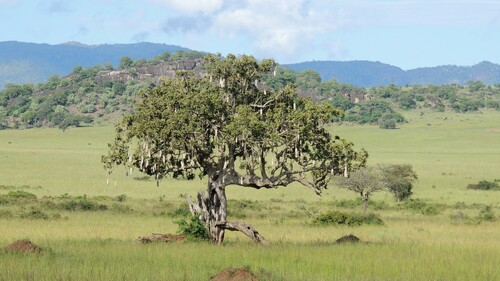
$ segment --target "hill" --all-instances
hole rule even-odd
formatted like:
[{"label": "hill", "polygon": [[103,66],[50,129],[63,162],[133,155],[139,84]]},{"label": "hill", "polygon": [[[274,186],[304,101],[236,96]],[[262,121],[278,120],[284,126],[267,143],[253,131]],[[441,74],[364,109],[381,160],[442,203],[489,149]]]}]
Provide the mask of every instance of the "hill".
[{"label": "hill", "polygon": [[[174,77],[177,70],[193,71],[197,75],[203,75],[203,63],[204,53],[193,51],[179,51],[174,53],[164,53],[149,60],[141,59],[121,59],[118,69],[109,64],[87,67],[74,67],[71,73],[65,77],[51,76],[45,83],[20,85],[8,84],[0,93],[0,130],[8,128],[24,128],[57,126],[64,129],[70,126],[78,126],[82,123],[98,123],[111,121],[124,113],[132,111],[132,104],[137,93],[147,87],[157,85],[161,79]],[[477,112],[483,109],[491,109],[500,110],[500,84],[490,85],[477,81],[461,85],[398,86],[394,85],[366,88],[358,87],[333,80],[322,80],[319,73],[313,70],[298,72],[279,67],[277,71],[271,72],[263,77],[261,87],[278,90],[291,83],[296,85],[300,95],[310,97],[317,101],[325,101],[346,112],[343,120],[348,122],[378,124],[383,128],[395,128],[397,124],[405,122],[405,118],[399,113],[402,111],[427,108],[436,111]]]},{"label": "hill", "polygon": [[56,45],[27,43],[11,41],[7,42],[0,42],[0,89],[4,87],[6,83],[14,83],[18,84],[29,83],[37,83],[45,81],[52,75],[56,74],[62,76],[69,75],[75,66],[87,67],[109,63],[116,67],[123,56],[127,56],[133,59],[148,59],[165,52],[174,52],[188,49],[172,45],[148,43],[97,45],[86,45],[76,42],[70,42],[63,44]]},{"label": "hill", "polygon": [[164,53],[149,60],[142,59],[136,60],[129,59],[120,62],[120,66],[115,69],[111,64],[100,65],[84,68],[80,66],[74,67],[71,73],[65,77],[51,76],[45,83],[33,84],[7,84],[4,89],[0,91],[0,130],[5,128],[57,126],[64,129],[70,126],[77,126],[81,123],[92,123],[95,119],[108,120],[132,109],[131,105],[136,93],[159,82],[163,78],[173,77],[178,70],[188,70],[201,73],[201,61],[205,54],[200,52],[192,51],[179,51],[172,54]]},{"label": "hill", "polygon": [[457,66],[451,65],[421,68],[405,71],[398,67],[379,62],[363,61],[350,61],[346,62],[336,61],[314,61],[283,65],[291,70],[301,71],[308,69],[312,69],[318,72],[323,80],[329,80],[333,78],[340,82],[352,84],[361,87],[383,86],[393,84],[401,86],[406,85],[438,85],[455,84],[464,85],[471,81],[480,81],[486,84],[496,84],[500,83],[500,65],[485,61],[472,66]]},{"label": "hill", "polygon": [[[189,49],[173,45],[149,43],[90,45],[72,42],[56,45],[28,43],[11,41],[7,42],[0,42],[0,90],[8,83],[20,84],[45,82],[50,76],[55,74],[62,76],[70,74],[75,66],[89,67],[109,63],[116,68],[121,57],[127,56],[134,60],[141,59],[150,59],[166,51],[171,53],[181,50],[188,51]],[[465,85],[469,81],[480,81],[486,84],[500,84],[500,65],[485,61],[472,66],[457,66],[451,65],[404,70],[398,67],[379,62],[365,61],[312,61],[285,65],[284,67],[292,70],[301,71],[308,69],[313,69],[319,73],[323,81],[329,80],[333,78],[340,82],[362,87],[385,86],[391,84],[402,86],[407,85],[435,85],[456,84]]]}]

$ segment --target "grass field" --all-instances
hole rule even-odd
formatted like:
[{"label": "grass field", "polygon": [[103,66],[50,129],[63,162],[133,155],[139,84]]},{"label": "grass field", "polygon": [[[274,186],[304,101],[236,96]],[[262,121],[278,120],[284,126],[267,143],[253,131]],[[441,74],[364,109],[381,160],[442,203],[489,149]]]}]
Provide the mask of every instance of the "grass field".
[{"label": "grass field", "polygon": [[[43,256],[0,253],[0,280],[207,280],[225,267],[248,267],[263,280],[500,280],[500,218],[493,221],[461,220],[465,217],[474,218],[488,208],[496,217],[500,216],[500,191],[475,191],[466,189],[467,184],[480,181],[500,179],[500,113],[468,114],[409,112],[406,117],[411,121],[396,130],[382,130],[375,126],[355,126],[346,124],[333,127],[334,132],[353,141],[357,147],[365,147],[370,154],[369,165],[380,163],[411,163],[419,176],[412,196],[426,208],[415,209],[394,202],[390,194],[381,192],[374,195],[369,210],[378,213],[386,224],[379,226],[348,227],[344,226],[310,226],[313,217],[327,210],[360,211],[356,203],[356,194],[331,186],[320,198],[299,185],[273,190],[257,190],[229,187],[230,215],[236,220],[243,220],[255,226],[273,244],[266,248],[254,245],[239,233],[228,233],[226,245],[219,247],[203,243],[139,245],[134,239],[154,232],[174,233],[177,227],[172,214],[183,204],[182,193],[193,194],[205,187],[205,181],[163,180],[159,186],[137,174],[128,177],[119,169],[109,177],[103,168],[100,159],[113,135],[113,127],[73,128],[64,132],[54,129],[10,130],[0,131],[0,195],[19,190],[35,194],[38,198],[13,204],[0,203],[0,248],[17,239],[29,239],[48,251]],[[70,210],[61,204],[85,194],[89,199],[107,207],[99,210]],[[357,235],[364,243],[353,245],[338,245],[333,242],[347,233]],[[37,219],[31,215],[35,209],[48,215],[48,219]],[[116,199],[120,195],[127,199],[120,202]]]}]

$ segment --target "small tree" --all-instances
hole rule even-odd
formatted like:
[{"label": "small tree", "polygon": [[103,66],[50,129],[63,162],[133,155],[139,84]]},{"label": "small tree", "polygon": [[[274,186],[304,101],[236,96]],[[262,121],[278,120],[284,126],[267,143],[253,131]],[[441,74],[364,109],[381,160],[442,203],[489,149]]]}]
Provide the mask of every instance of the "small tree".
[{"label": "small tree", "polygon": [[484,180],[480,181],[476,184],[469,184],[467,187],[467,189],[480,190],[496,190],[500,188],[499,184],[495,181],[489,181]]},{"label": "small tree", "polygon": [[127,56],[122,56],[124,57],[121,57],[119,65],[119,69],[122,70],[129,68],[133,66],[134,62],[131,58]]},{"label": "small tree", "polygon": [[275,91],[262,86],[259,82],[263,74],[272,72],[277,65],[271,60],[256,61],[253,57],[228,55],[226,59],[209,55],[205,60],[206,75],[197,78],[190,72],[178,72],[176,79],[164,80],[161,85],[149,88],[140,94],[133,114],[125,117],[117,126],[116,137],[103,161],[109,173],[115,165],[123,164],[131,167],[137,167],[146,174],[153,175],[159,180],[166,176],[194,179],[196,174],[207,179],[206,191],[199,194],[195,202],[188,198],[191,211],[196,214],[207,228],[211,239],[217,243],[223,243],[225,230],[239,230],[258,242],[266,241],[251,225],[227,221],[227,202],[225,190],[227,186],[238,186],[248,188],[261,189],[284,187],[293,183],[299,183],[319,194],[326,187],[331,176],[343,174],[346,169],[355,169],[365,164],[367,156],[365,150],[355,154],[351,143],[332,136],[325,127],[332,117],[342,113],[327,104],[317,105],[309,99],[300,98],[291,84]]},{"label": "small tree", "polygon": [[393,119],[389,119],[381,118],[379,121],[379,127],[382,129],[396,129],[396,121]]},{"label": "small tree", "polygon": [[367,205],[369,197],[375,192],[383,190],[385,186],[382,180],[382,175],[380,170],[375,168],[367,168],[361,168],[357,170],[350,173],[349,177],[341,177],[337,178],[336,182],[339,187],[348,189],[352,191],[356,192],[360,195],[364,212],[366,212]]},{"label": "small tree", "polygon": [[8,118],[5,115],[1,114],[0,115],[0,130],[2,130],[8,128],[9,126]]},{"label": "small tree", "polygon": [[413,170],[412,166],[408,164],[396,164],[392,165],[379,166],[379,168],[382,173],[382,179],[383,183],[390,193],[391,192],[393,194],[396,201],[399,202],[408,198],[412,195],[413,183],[418,179],[417,174]]}]

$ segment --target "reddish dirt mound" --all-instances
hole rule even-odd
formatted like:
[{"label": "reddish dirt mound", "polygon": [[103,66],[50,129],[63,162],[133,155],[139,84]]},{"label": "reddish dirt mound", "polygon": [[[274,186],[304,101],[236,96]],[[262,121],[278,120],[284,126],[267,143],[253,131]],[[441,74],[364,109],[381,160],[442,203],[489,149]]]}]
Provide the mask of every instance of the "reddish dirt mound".
[{"label": "reddish dirt mound", "polygon": [[38,246],[34,244],[30,241],[28,240],[17,240],[4,248],[4,251],[7,252],[28,253],[32,253],[41,254],[43,250]]},{"label": "reddish dirt mound", "polygon": [[254,274],[247,270],[242,268],[236,268],[238,269],[231,268],[227,268],[218,273],[218,274],[210,279],[212,281],[257,281],[259,280]]},{"label": "reddish dirt mound", "polygon": [[357,237],[353,235],[346,235],[348,236],[344,236],[336,240],[337,245],[338,244],[343,243],[355,243],[360,242],[360,239]]}]

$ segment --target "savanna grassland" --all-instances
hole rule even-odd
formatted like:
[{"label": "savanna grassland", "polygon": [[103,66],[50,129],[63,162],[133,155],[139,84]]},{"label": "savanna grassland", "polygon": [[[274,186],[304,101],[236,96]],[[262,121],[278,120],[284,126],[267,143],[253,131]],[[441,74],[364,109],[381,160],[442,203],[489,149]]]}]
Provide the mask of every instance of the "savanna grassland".
[{"label": "savanna grassland", "polygon": [[[173,222],[185,211],[183,193],[193,194],[205,188],[205,180],[186,181],[170,179],[162,180],[158,188],[155,181],[137,173],[127,176],[119,169],[109,176],[99,162],[114,134],[112,126],[72,128],[64,132],[56,129],[0,130],[0,248],[18,239],[29,239],[45,250],[43,255],[0,253],[0,280],[207,280],[226,267],[247,267],[262,280],[500,280],[500,191],[467,190],[467,185],[483,180],[500,180],[500,113],[496,111],[471,114],[439,113],[428,111],[411,111],[404,115],[410,122],[395,130],[382,130],[376,126],[343,124],[332,126],[334,132],[353,141],[357,147],[365,147],[370,155],[368,165],[409,163],[418,174],[412,201],[396,203],[389,192],[379,192],[370,198],[368,210],[382,217],[385,225],[343,226],[313,226],[311,222],[320,214],[331,210],[362,212],[357,194],[332,186],[320,197],[303,187],[296,185],[280,189],[267,190],[233,187],[228,187],[229,217],[233,220],[242,220],[255,226],[271,243],[270,248],[254,245],[240,233],[228,233],[225,245],[220,247],[200,242],[143,245],[136,242],[137,237],[154,233],[176,233],[177,225]],[[356,244],[338,245],[335,240],[346,234],[354,234],[364,242]]]}]

